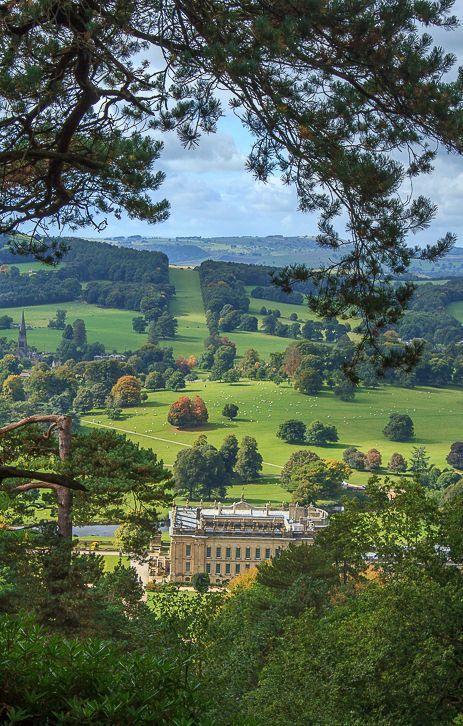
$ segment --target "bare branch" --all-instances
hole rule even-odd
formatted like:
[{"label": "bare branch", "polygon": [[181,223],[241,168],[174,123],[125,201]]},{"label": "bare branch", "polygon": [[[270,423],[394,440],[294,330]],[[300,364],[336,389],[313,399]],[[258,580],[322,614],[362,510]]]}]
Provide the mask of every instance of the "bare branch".
[{"label": "bare branch", "polygon": [[0,466],[0,484],[4,479],[11,478],[19,478],[36,479],[47,484],[51,484],[64,487],[70,489],[81,491],[87,491],[86,487],[76,480],[68,476],[44,472],[33,471],[22,469],[16,467]]},{"label": "bare branch", "polygon": [[4,426],[0,428],[0,436],[16,429],[30,424],[37,423],[52,423],[56,427],[66,417],[62,415],[37,415],[39,414],[29,416],[17,422],[11,423]]}]

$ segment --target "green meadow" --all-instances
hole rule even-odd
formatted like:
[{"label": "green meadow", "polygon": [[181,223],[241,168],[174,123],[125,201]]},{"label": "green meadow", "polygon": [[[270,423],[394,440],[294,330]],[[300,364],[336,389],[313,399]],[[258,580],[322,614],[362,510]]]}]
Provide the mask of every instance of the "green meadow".
[{"label": "green meadow", "polygon": [[[183,446],[191,446],[199,433],[206,433],[210,442],[219,447],[227,434],[255,436],[265,462],[262,483],[246,484],[245,493],[253,501],[283,501],[287,495],[278,485],[278,475],[291,453],[300,447],[286,444],[275,437],[279,424],[290,418],[302,419],[307,424],[316,419],[337,425],[340,439],[337,444],[321,448],[312,447],[323,457],[341,458],[343,450],[349,446],[356,446],[365,451],[372,447],[380,449],[385,464],[393,452],[398,450],[408,459],[413,444],[426,446],[433,463],[443,467],[451,443],[462,438],[463,391],[459,389],[418,388],[404,389],[386,386],[373,390],[360,389],[354,402],[339,401],[328,390],[315,397],[301,395],[288,384],[277,386],[273,383],[244,381],[237,384],[227,384],[203,380],[189,384],[184,394],[202,396],[209,410],[209,425],[197,430],[180,431],[167,424],[167,413],[170,405],[180,394],[169,391],[150,392],[147,400],[141,407],[125,410],[122,421],[112,422],[101,411],[92,412],[82,419],[87,428],[102,426],[121,430],[142,446],[151,448],[171,467],[178,452]],[[67,310],[70,323],[78,316],[86,321],[89,342],[101,341],[109,351],[135,350],[146,341],[147,336],[134,333],[131,328],[134,312],[103,308],[83,303],[63,303],[25,308],[27,323],[33,327],[28,332],[29,342],[40,350],[55,350],[61,336],[60,332],[46,327],[58,307]],[[165,341],[165,345],[172,345],[175,355],[200,354],[204,348],[204,340],[208,335],[200,289],[198,271],[190,269],[171,268],[171,280],[178,291],[170,309],[178,321],[178,333],[175,341]],[[239,357],[252,346],[265,358],[272,352],[284,350],[291,340],[249,332],[233,332],[228,335],[236,342]],[[413,443],[400,444],[389,441],[381,434],[391,412],[409,413],[415,424],[416,439]],[[261,318],[259,311],[262,306],[281,309],[283,321],[295,310],[301,321],[314,317],[305,307],[251,299],[250,312]],[[221,412],[226,401],[239,405],[239,417],[232,423],[221,416]],[[463,303],[454,303],[449,311],[463,320]],[[19,321],[21,308],[6,308],[1,311]],[[363,484],[370,475],[354,472],[352,481]],[[241,487],[231,487],[229,497],[241,495]],[[16,338],[17,328],[0,334]]]},{"label": "green meadow", "polygon": [[[339,443],[324,447],[310,447],[323,457],[340,459],[345,448],[355,445],[365,451],[373,447],[380,449],[385,464],[393,452],[399,451],[408,459],[413,445],[426,446],[434,464],[444,466],[450,443],[461,439],[461,425],[463,410],[463,391],[456,389],[442,389],[428,388],[404,389],[388,386],[373,390],[359,390],[354,402],[340,402],[329,390],[316,397],[301,395],[288,385],[277,386],[270,382],[256,382],[244,381],[237,384],[203,381],[190,384],[182,394],[202,396],[209,411],[209,420],[206,426],[193,430],[178,430],[166,423],[169,405],[181,394],[170,391],[151,392],[147,401],[141,407],[125,410],[123,421],[112,422],[100,412],[86,415],[82,420],[86,427],[108,426],[125,432],[142,446],[152,448],[167,465],[172,465],[178,452],[182,447],[191,445],[199,433],[206,433],[210,443],[219,446],[226,435],[233,433],[239,438],[248,434],[256,438],[265,463],[262,471],[268,475],[277,475],[293,451],[301,447],[284,443],[275,436],[279,424],[292,417],[308,423],[316,419],[336,425],[339,435]],[[391,412],[408,413],[414,421],[416,437],[413,443],[390,442],[381,432]],[[238,419],[230,422],[220,414],[226,401],[236,403],[239,407]],[[351,479],[362,484],[368,475],[355,473]]]},{"label": "green meadow", "polygon": [[[27,332],[28,342],[42,352],[55,352],[61,340],[62,331],[52,329],[47,327],[48,321],[55,317],[56,309],[63,309],[67,311],[67,322],[71,323],[78,317],[85,321],[89,343],[98,342],[103,343],[109,352],[115,351],[122,352],[129,349],[134,350],[146,342],[147,336],[133,332],[132,327],[132,319],[137,313],[131,311],[100,307],[82,302],[65,302],[34,306],[1,308],[1,315],[10,315],[15,323],[19,323],[21,314],[24,308],[27,325],[32,327]],[[17,327],[7,330],[0,330],[0,336],[16,340],[18,335]]]}]

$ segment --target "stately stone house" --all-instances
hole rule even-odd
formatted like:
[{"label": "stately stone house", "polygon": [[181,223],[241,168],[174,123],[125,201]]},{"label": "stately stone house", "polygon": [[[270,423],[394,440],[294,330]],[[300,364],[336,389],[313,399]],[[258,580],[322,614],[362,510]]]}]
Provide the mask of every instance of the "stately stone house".
[{"label": "stately stone house", "polygon": [[229,507],[217,502],[212,508],[188,506],[173,506],[170,515],[170,534],[169,581],[174,582],[189,582],[195,572],[207,572],[213,584],[219,584],[266,560],[270,559],[293,543],[313,543],[318,530],[328,525],[328,514],[322,509],[291,504],[288,509],[272,509],[269,503],[263,507],[255,507],[242,499]]}]

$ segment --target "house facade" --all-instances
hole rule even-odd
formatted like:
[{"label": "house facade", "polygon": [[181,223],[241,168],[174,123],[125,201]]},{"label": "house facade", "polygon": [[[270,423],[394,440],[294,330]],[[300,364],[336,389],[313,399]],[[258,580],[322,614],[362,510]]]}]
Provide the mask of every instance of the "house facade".
[{"label": "house facade", "polygon": [[212,508],[188,506],[173,506],[170,515],[170,544],[169,581],[189,583],[196,572],[208,572],[212,584],[220,584],[261,563],[272,558],[291,544],[306,543],[312,544],[318,531],[328,525],[328,514],[322,509],[291,504],[288,509],[274,509],[268,504],[263,507],[255,507],[242,499],[229,507],[217,502]]}]

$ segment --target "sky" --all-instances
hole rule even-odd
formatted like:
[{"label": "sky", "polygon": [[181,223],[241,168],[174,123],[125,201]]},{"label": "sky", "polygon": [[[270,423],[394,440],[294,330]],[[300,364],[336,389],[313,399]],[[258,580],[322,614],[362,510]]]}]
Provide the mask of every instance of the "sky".
[{"label": "sky", "polygon": [[[273,234],[314,236],[317,232],[317,215],[299,213],[295,189],[283,185],[278,177],[272,177],[267,184],[257,182],[245,168],[245,161],[252,144],[252,138],[224,104],[225,116],[219,121],[217,133],[202,137],[196,150],[184,150],[173,134],[163,135],[164,149],[157,166],[166,172],[166,181],[153,197],[158,200],[167,198],[171,206],[170,217],[165,223],[152,225],[124,217],[120,220],[108,218],[108,227],[101,233],[101,237],[139,235],[155,237],[197,236],[208,237],[254,235],[263,236]],[[438,213],[432,227],[411,243],[416,244],[431,243],[449,231],[458,235],[457,245],[463,246],[463,158],[440,152],[436,161],[434,173],[415,182],[415,192],[431,197],[438,206]],[[456,55],[463,62],[463,28],[454,32],[433,31],[435,42]],[[454,13],[463,20],[463,0],[455,0]],[[94,236],[94,230],[84,230],[90,236]]]}]

